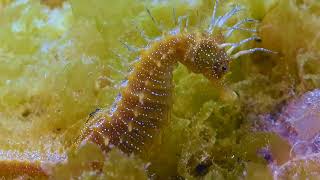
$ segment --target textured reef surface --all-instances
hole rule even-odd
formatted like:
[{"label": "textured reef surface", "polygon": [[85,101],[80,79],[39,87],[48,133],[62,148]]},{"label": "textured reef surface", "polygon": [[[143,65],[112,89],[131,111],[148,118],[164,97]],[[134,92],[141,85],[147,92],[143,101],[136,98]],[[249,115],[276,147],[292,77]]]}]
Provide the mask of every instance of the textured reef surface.
[{"label": "textured reef surface", "polygon": [[269,164],[274,174],[274,178],[279,177],[285,179],[295,176],[306,178],[319,178],[319,155],[320,149],[319,142],[320,128],[319,123],[320,107],[320,90],[318,89],[306,93],[302,96],[288,103],[278,115],[269,116],[271,115],[264,116],[263,121],[265,130],[276,133],[284,139],[287,143],[282,144],[282,147],[278,148],[270,146],[266,147],[268,149],[262,149],[261,153],[270,164]]},{"label": "textured reef surface", "polygon": [[[200,21],[210,21],[213,8],[213,0],[172,0],[154,1],[128,0],[42,0],[0,0],[0,161],[17,160],[37,162],[42,166],[46,166],[52,173],[52,179],[198,179],[258,179],[319,178],[320,161],[318,136],[320,125],[319,107],[320,67],[320,2],[316,0],[243,0],[235,1],[229,0],[221,1],[217,14],[224,14],[236,4],[245,8],[227,23],[232,25],[242,19],[250,17],[261,21],[256,24],[249,24],[247,28],[257,28],[261,40],[249,43],[240,48],[263,47],[278,52],[277,56],[261,53],[245,56],[233,61],[229,70],[222,83],[227,89],[216,86],[200,75],[190,73],[184,66],[178,65],[173,74],[174,84],[172,109],[168,123],[159,133],[144,153],[128,156],[115,148],[106,155],[95,145],[89,144],[78,150],[70,148],[83,126],[98,108],[103,111],[111,108],[114,101],[121,88],[121,83],[127,76],[138,55],[134,50],[143,47],[148,49],[149,39],[164,38],[159,28],[169,31],[176,27],[174,17],[179,18],[186,27],[186,17],[188,17],[188,28],[205,29],[198,25]],[[250,33],[243,31],[236,31],[228,41],[235,42],[246,38]],[[99,162],[101,167],[98,171],[92,168],[92,162]],[[153,19],[149,16],[146,7],[152,13]],[[6,176],[5,172],[0,172],[0,176]]]}]

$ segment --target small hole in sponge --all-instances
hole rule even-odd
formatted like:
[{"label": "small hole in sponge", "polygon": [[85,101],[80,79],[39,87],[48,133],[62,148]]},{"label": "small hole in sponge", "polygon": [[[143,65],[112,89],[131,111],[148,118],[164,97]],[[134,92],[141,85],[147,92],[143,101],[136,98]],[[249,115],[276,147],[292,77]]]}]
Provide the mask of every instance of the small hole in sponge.
[{"label": "small hole in sponge", "polygon": [[209,168],[211,167],[212,163],[209,159],[206,160],[198,164],[195,168],[193,174],[195,177],[204,176],[209,172]]},{"label": "small hole in sponge", "polygon": [[25,109],[22,113],[21,115],[25,118],[27,117],[32,113],[30,109]]}]

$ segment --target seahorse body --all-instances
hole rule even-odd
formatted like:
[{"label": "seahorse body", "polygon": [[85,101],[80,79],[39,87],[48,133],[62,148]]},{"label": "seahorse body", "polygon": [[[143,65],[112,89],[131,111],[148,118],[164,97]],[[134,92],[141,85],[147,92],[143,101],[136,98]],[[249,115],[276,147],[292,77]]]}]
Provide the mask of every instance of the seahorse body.
[{"label": "seahorse body", "polygon": [[169,35],[164,39],[155,43],[148,49],[141,52],[140,59],[129,76],[125,86],[122,90],[114,107],[109,114],[99,115],[95,118],[94,123],[88,126],[82,136],[83,138],[82,143],[89,141],[93,142],[99,145],[102,149],[107,150],[115,146],[127,153],[140,152],[161,127],[168,119],[171,106],[172,90],[173,86],[172,79],[172,73],[178,62],[183,64],[194,73],[201,73],[210,80],[214,81],[220,78],[227,70],[230,59],[224,49],[219,47],[223,39],[220,32],[213,36],[205,33],[182,33],[177,35]]}]

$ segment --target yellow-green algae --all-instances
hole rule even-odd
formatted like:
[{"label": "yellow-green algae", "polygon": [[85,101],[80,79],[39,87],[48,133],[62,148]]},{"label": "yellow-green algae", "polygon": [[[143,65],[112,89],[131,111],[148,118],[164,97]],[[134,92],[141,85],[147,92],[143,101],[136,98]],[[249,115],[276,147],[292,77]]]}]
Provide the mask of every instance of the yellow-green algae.
[{"label": "yellow-green algae", "polygon": [[[248,8],[229,23],[231,24],[245,17],[253,17],[261,21],[259,27],[262,43],[250,44],[243,48],[260,46],[279,52],[278,57],[260,54],[244,57],[232,62],[232,68],[223,83],[235,93],[220,93],[221,89],[213,86],[202,76],[189,73],[186,68],[179,66],[174,73],[174,103],[170,122],[156,138],[148,150],[139,156],[129,157],[115,150],[104,158],[96,148],[89,145],[76,152],[67,149],[70,145],[87,119],[88,115],[97,108],[110,107],[119,90],[117,85],[124,79],[130,63],[138,55],[128,51],[119,41],[127,42],[135,46],[145,46],[146,42],[141,38],[139,29],[143,29],[146,34],[152,37],[160,36],[159,32],[144,8],[149,8],[153,15],[166,29],[174,28],[172,17],[174,7],[176,16],[190,15],[190,28],[206,28],[195,25],[201,21],[209,21],[213,5],[212,0],[194,1],[181,0],[167,1],[113,0],[67,0],[61,8],[50,8],[36,0],[1,0],[0,5],[0,127],[0,148],[6,150],[15,149],[20,151],[43,150],[53,152],[68,152],[69,161],[58,166],[54,171],[54,179],[77,177],[84,179],[142,179],[148,177],[163,179],[173,178],[200,179],[237,179],[241,177],[245,179],[268,179],[272,177],[264,159],[257,154],[258,149],[268,145],[281,143],[281,139],[276,135],[252,132],[250,127],[259,121],[259,114],[277,111],[281,103],[308,90],[319,87],[320,30],[320,2],[316,0],[270,0],[258,1],[252,0],[228,1],[221,4],[219,13],[223,14],[229,9],[231,4],[237,3]],[[103,162],[103,173],[88,170],[86,164],[91,160]],[[234,41],[242,39],[249,34],[238,32],[229,40]],[[196,170],[199,164],[206,168],[203,173]]]}]

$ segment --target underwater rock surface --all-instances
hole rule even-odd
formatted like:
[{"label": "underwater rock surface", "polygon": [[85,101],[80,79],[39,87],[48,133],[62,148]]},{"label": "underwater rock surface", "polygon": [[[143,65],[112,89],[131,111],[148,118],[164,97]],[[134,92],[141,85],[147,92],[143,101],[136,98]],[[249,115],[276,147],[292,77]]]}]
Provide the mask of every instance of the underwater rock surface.
[{"label": "underwater rock surface", "polygon": [[[316,0],[220,0],[220,7],[217,12],[220,16],[238,4],[245,9],[227,24],[231,26],[241,19],[254,18],[260,23],[248,23],[244,28],[258,28],[257,36],[261,37],[261,41],[253,41],[238,50],[242,50],[252,47],[263,47],[278,52],[278,56],[271,56],[262,53],[244,57],[232,62],[228,73],[225,78],[224,86],[230,87],[230,92],[220,93],[221,89],[212,85],[202,76],[190,73],[184,66],[180,66],[173,72],[174,84],[173,108],[170,121],[146,152],[139,156],[128,156],[117,151],[112,151],[105,156],[97,147],[88,145],[79,151],[74,151],[70,146],[90,116],[98,109],[110,108],[121,89],[121,85],[136,60],[137,55],[129,46],[124,46],[123,41],[135,48],[148,47],[149,39],[157,39],[163,35],[156,26],[154,19],[168,31],[176,27],[173,16],[181,18],[181,25],[187,25],[185,17],[189,17],[189,27],[195,30],[203,30],[199,23],[211,21],[214,0],[172,0],[168,1],[112,0],[0,0],[0,149],[4,152],[18,152],[25,153],[39,151],[47,157],[48,152],[67,157],[68,161],[58,165],[53,170],[53,179],[223,179],[270,179],[275,178],[290,179],[305,179],[309,176],[318,180],[319,158],[317,136],[319,125],[317,120],[319,91],[314,89],[320,88],[320,1]],[[235,31],[229,42],[238,42],[250,36],[251,32]],[[100,171],[94,171],[88,167],[93,161],[100,162],[103,166]],[[252,132],[252,125],[263,122],[263,128]],[[278,105],[289,100],[288,104],[279,109]],[[280,111],[275,115],[269,113],[275,110]],[[146,7],[150,10],[153,18],[149,16]],[[303,93],[302,97],[292,99]],[[260,118],[261,114],[268,114]]]}]

